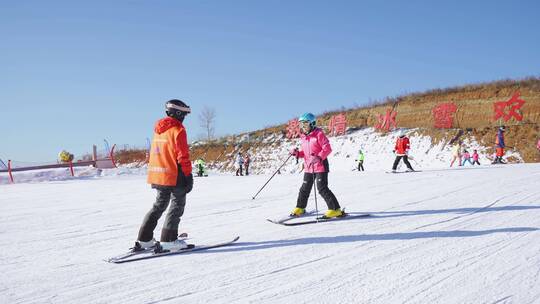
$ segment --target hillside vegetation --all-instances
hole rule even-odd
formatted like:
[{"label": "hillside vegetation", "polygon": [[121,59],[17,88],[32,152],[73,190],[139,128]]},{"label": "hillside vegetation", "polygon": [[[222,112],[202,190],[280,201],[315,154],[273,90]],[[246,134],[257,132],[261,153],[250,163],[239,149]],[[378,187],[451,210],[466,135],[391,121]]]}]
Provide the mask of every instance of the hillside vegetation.
[{"label": "hillside vegetation", "polygon": [[[519,152],[524,162],[540,162],[539,154],[535,145],[540,135],[540,78],[532,78],[518,80],[506,80],[441,89],[437,89],[385,99],[368,106],[338,111],[332,111],[318,115],[318,126],[327,126],[332,115],[345,112],[347,118],[349,131],[374,126],[378,123],[380,115],[384,115],[388,109],[397,112],[396,119],[397,128],[416,128],[420,134],[431,137],[433,144],[444,142],[449,143],[458,139],[463,140],[474,137],[482,146],[493,147],[497,129],[501,125],[507,126],[506,143],[509,148]],[[278,146],[290,140],[285,137],[287,124],[285,122],[279,125],[247,133],[221,138],[211,142],[194,143],[191,148],[192,160],[202,156],[215,170],[230,170],[230,159],[237,151],[248,152],[255,156],[259,150]],[[525,102],[520,111],[524,118],[520,121],[513,117],[509,121],[495,120],[494,103],[509,100],[517,91]],[[432,110],[441,103],[454,103],[458,109],[453,116],[453,127],[449,129],[439,129],[434,127],[434,116]],[[145,158],[145,151],[119,151],[117,157],[120,163],[142,162]]]}]

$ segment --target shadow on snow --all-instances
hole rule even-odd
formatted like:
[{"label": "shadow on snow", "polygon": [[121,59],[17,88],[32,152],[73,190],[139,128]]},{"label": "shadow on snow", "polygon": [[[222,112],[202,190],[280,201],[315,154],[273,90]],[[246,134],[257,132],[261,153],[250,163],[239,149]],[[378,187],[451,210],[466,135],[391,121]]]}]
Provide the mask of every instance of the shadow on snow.
[{"label": "shadow on snow", "polygon": [[208,251],[217,253],[228,252],[249,251],[292,246],[316,244],[334,244],[373,241],[404,240],[426,239],[429,238],[453,238],[474,237],[498,233],[513,233],[538,231],[538,228],[530,227],[514,227],[512,228],[504,228],[484,230],[475,231],[467,230],[443,231],[412,232],[398,233],[370,234],[349,235],[330,237],[312,237],[284,240],[278,240],[255,242],[239,242],[225,248]]}]

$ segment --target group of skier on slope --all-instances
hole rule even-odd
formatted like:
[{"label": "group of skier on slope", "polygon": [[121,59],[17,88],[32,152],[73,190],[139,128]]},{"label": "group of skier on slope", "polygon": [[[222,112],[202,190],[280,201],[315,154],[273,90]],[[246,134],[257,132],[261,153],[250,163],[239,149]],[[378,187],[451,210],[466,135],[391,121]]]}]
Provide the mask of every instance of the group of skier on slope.
[{"label": "group of skier on slope", "polygon": [[[180,219],[183,214],[186,201],[186,195],[193,189],[193,178],[186,130],[183,124],[184,119],[191,111],[190,107],[180,100],[174,99],[166,102],[166,117],[157,121],[154,128],[154,134],[149,157],[147,182],[157,191],[157,197],[152,207],[145,216],[139,230],[137,240],[132,250],[136,251],[154,247],[156,242],[153,233],[159,219],[165,210],[169,209],[162,227],[160,238],[160,247],[165,250],[178,250],[189,247],[185,241],[177,236]],[[314,183],[319,193],[326,203],[328,208],[323,217],[332,218],[344,216],[337,198],[328,187],[329,162],[327,158],[332,151],[330,143],[322,130],[316,126],[316,117],[310,113],[305,113],[298,119],[301,127],[301,149],[295,148],[290,151],[290,155],[304,159],[305,168],[302,185],[299,191],[296,206],[291,212],[290,216],[300,216],[304,213],[310,193]],[[393,148],[396,156],[392,169],[394,173],[402,158],[409,172],[414,170],[408,160],[408,151],[410,147],[409,138],[402,131]],[[358,170],[363,169],[364,154],[360,150],[358,160]],[[238,157],[238,164],[245,164],[239,152]]]},{"label": "group of skier on slope", "polygon": [[[156,243],[153,233],[159,219],[165,210],[169,209],[162,227],[160,238],[160,247],[164,250],[178,250],[189,247],[183,239],[178,237],[178,230],[180,219],[183,214],[186,201],[186,196],[193,188],[192,166],[189,157],[189,149],[186,130],[183,124],[184,119],[191,111],[190,107],[180,100],[174,99],[166,102],[166,117],[157,121],[154,130],[154,134],[149,157],[147,182],[157,191],[157,197],[152,207],[145,216],[139,230],[137,240],[132,250],[136,251],[154,247]],[[306,166],[302,185],[299,192],[296,206],[291,213],[292,217],[304,214],[310,192],[314,183],[316,183],[317,190],[326,202],[329,210],[323,215],[328,218],[340,217],[344,214],[335,195],[328,187],[328,179],[329,165],[327,157],[332,151],[329,141],[321,129],[316,127],[316,117],[310,113],[306,113],[299,118],[302,131],[301,140],[302,149],[293,149],[290,154],[304,159]]]}]

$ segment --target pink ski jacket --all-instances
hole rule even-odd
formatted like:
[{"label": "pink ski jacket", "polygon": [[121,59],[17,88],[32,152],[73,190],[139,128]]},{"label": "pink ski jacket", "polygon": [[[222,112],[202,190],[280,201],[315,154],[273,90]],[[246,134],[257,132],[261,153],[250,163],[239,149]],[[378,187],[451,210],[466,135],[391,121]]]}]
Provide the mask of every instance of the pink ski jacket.
[{"label": "pink ski jacket", "polygon": [[328,139],[322,131],[322,130],[316,127],[313,131],[306,135],[304,134],[301,135],[301,143],[302,149],[297,153],[298,157],[304,158],[305,165],[305,173],[319,173],[326,172],[326,169],[322,162],[320,161],[311,165],[311,164],[315,156],[319,156],[321,160],[325,160],[332,151],[331,146]]}]

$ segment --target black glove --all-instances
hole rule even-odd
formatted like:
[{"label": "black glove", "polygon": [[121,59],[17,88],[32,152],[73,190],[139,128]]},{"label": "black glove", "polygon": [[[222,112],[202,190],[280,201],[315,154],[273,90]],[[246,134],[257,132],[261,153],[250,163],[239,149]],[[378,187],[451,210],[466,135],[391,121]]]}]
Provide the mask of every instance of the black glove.
[{"label": "black glove", "polygon": [[185,189],[186,193],[190,193],[193,187],[193,175],[191,174],[187,176],[185,176],[181,171],[178,173],[177,186],[177,187],[181,187]]},{"label": "black glove", "polygon": [[185,181],[185,185],[186,193],[188,193],[192,191],[194,182],[192,173],[191,175],[185,176],[184,175]]}]

